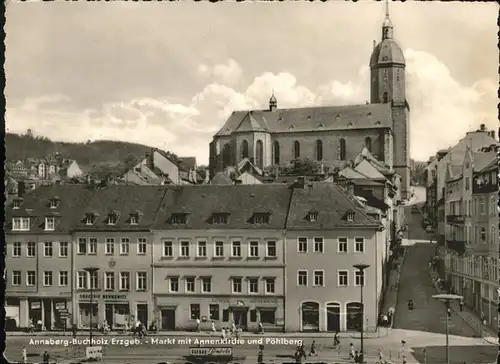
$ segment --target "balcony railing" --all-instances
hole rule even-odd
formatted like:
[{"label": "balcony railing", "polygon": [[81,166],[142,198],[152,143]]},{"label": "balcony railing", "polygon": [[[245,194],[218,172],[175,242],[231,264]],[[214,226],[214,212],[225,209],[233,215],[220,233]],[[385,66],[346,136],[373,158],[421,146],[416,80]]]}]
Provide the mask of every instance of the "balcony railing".
[{"label": "balcony railing", "polygon": [[462,224],[464,221],[464,216],[462,215],[447,215],[446,218],[447,222],[453,224]]},{"label": "balcony railing", "polygon": [[461,240],[447,240],[446,243],[447,248],[453,250],[459,254],[461,254],[465,253],[466,244],[465,241]]},{"label": "balcony railing", "polygon": [[498,192],[498,185],[493,183],[492,184],[488,183],[484,183],[486,184],[474,184],[472,190],[473,193],[493,193]]}]

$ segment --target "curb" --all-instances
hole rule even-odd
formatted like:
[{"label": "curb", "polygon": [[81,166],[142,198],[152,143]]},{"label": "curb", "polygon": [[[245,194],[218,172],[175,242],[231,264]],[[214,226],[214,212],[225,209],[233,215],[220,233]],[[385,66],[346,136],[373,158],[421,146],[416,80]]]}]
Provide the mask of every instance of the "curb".
[{"label": "curb", "polygon": [[[399,299],[399,289],[400,291],[399,284],[398,284],[397,288],[395,304],[393,318],[389,327],[389,330],[392,330],[394,325],[396,314],[396,310]],[[403,268],[402,269],[405,260],[407,249],[405,246],[401,259],[401,262],[399,266],[399,271],[397,276],[398,280],[398,282],[400,282],[401,276],[401,272]]]},{"label": "curb", "polygon": [[[479,331],[478,330],[476,326],[471,323],[461,315],[459,311],[452,305],[450,305],[451,310],[453,310],[460,318],[460,319],[464,322],[477,333],[479,333],[482,340],[490,344],[494,345],[498,345],[498,342],[491,341],[489,340],[485,337],[483,337],[483,332]],[[442,292],[441,291],[435,281],[431,270],[429,270],[429,274],[433,284],[435,288],[438,292]]]}]

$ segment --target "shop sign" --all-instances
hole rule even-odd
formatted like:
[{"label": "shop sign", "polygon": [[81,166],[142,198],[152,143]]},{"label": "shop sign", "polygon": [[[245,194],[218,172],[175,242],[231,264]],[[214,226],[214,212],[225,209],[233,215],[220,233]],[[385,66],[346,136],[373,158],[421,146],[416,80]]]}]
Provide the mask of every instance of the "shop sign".
[{"label": "shop sign", "polygon": [[31,309],[40,309],[41,307],[41,302],[32,302],[31,305]]},{"label": "shop sign", "polygon": [[[92,300],[97,300],[101,298],[105,300],[122,300],[127,299],[127,295],[112,295],[110,294],[106,295],[102,295],[98,294],[96,295],[92,295]],[[79,296],[80,300],[89,300],[91,299],[91,295],[89,294],[82,294]]]},{"label": "shop sign", "polygon": [[66,303],[64,302],[58,302],[56,303],[55,304],[55,308],[60,311],[66,309]]},{"label": "shop sign", "polygon": [[[91,295],[89,294],[82,294],[79,296],[80,300],[89,300],[91,299]],[[93,293],[92,298],[92,300],[95,300],[100,298],[100,295],[98,294],[94,295]]]},{"label": "shop sign", "polygon": [[273,305],[277,305],[278,303],[278,299],[251,299],[250,302],[251,303],[258,305],[265,304]]},{"label": "shop sign", "polygon": [[206,348],[200,347],[192,347],[190,348],[189,349],[189,355],[192,356],[200,356],[219,357],[232,356],[233,352],[233,351],[232,347],[204,347]]}]

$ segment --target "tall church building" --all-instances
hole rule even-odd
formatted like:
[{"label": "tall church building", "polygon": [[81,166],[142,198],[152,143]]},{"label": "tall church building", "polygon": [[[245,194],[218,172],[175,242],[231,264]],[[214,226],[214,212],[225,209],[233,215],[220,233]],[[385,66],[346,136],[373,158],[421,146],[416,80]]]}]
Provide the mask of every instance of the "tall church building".
[{"label": "tall church building", "polygon": [[274,94],[270,97],[268,109],[262,110],[235,111],[229,117],[223,126],[214,136],[210,146],[210,163],[209,168],[211,176],[247,159],[260,169],[281,165],[286,165],[295,159],[308,158],[327,168],[342,167],[355,159],[365,147],[372,155],[401,177],[401,197],[407,199],[410,190],[409,121],[409,105],[406,99],[405,62],[403,52],[394,39],[394,30],[387,7],[382,29],[382,40],[374,47],[370,60],[371,80],[370,103],[359,105],[337,106],[325,106],[281,109]]}]

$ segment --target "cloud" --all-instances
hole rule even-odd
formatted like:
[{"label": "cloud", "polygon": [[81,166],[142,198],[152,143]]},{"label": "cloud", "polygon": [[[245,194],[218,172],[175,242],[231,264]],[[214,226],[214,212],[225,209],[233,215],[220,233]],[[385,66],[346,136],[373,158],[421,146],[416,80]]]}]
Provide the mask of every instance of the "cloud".
[{"label": "cloud", "polygon": [[[65,140],[79,142],[88,140],[107,139],[135,142],[170,150],[182,156],[196,156],[199,164],[208,163],[208,143],[233,110],[265,108],[273,90],[278,101],[278,108],[320,105],[364,104],[369,98],[369,68],[361,66],[355,78],[347,81],[329,80],[313,88],[301,84],[294,75],[288,72],[275,73],[265,72],[258,75],[247,85],[242,85],[242,71],[237,62],[231,59],[220,65],[209,66],[203,64],[198,67],[199,76],[206,78],[207,84],[189,99],[173,102],[167,98],[163,99],[146,97],[103,104],[100,109],[77,110],[67,95],[51,95],[27,99],[19,105],[8,103],[6,121],[8,131],[22,133],[31,128],[34,132],[56,140]],[[405,53],[407,64],[407,95],[410,105],[411,156],[416,159],[425,160],[436,151],[457,142],[467,131],[478,128],[479,123],[484,122],[491,128],[496,128],[496,88],[492,80],[482,79],[469,86],[458,83],[443,63],[429,53],[408,49]]]},{"label": "cloud", "polygon": [[243,73],[241,68],[239,64],[233,59],[228,59],[226,63],[216,64],[211,66],[204,64],[200,64],[198,67],[198,73],[205,78],[212,78],[214,82],[218,82],[228,86],[235,86],[239,84],[242,78]]}]

